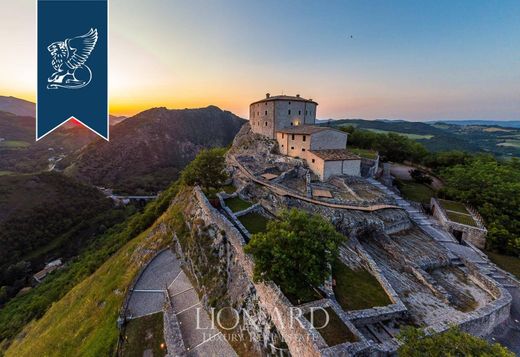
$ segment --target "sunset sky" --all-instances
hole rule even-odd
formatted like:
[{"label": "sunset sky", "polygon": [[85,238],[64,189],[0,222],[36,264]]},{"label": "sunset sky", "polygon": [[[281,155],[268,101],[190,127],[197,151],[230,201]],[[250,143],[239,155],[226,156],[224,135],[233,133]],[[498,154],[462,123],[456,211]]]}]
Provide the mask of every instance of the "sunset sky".
[{"label": "sunset sky", "polygon": [[[213,104],[247,118],[249,103],[263,97],[267,91],[273,94],[298,94],[319,101],[318,118],[380,118],[418,120],[451,119],[520,119],[520,0],[460,0],[404,1],[390,0],[328,1],[264,0],[260,1],[228,0],[110,0],[110,90],[112,114],[129,115],[154,106],[165,106],[171,108],[199,107]],[[36,60],[35,55],[35,0],[0,0],[0,95],[11,95],[35,101]]]}]

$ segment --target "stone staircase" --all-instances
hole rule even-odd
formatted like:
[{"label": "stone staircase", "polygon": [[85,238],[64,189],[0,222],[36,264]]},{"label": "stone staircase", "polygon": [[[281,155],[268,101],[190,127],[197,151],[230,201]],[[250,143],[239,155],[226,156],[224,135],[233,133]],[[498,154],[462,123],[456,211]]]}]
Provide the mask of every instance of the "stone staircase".
[{"label": "stone staircase", "polygon": [[451,234],[440,227],[435,219],[426,215],[395,192],[378,181],[372,178],[368,178],[367,181],[391,197],[394,198],[398,206],[406,210],[411,220],[413,221],[426,233],[444,246],[448,251],[451,263],[457,266],[464,266],[461,257],[477,265],[482,273],[490,277],[505,288],[520,288],[520,283],[513,278],[494,264],[482,253],[477,248],[461,245]]}]

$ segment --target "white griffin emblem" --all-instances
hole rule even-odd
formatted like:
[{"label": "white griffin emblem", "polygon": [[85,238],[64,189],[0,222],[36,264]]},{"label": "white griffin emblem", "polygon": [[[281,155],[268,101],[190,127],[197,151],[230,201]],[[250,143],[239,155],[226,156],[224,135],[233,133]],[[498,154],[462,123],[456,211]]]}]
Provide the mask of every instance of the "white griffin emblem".
[{"label": "white griffin emblem", "polygon": [[53,43],[47,47],[52,57],[52,65],[55,71],[48,79],[47,89],[56,89],[60,88],[69,89],[79,89],[88,85],[92,79],[92,70],[85,64],[94,49],[98,39],[98,34],[97,29],[91,28],[89,32],[81,36],[76,37]]}]

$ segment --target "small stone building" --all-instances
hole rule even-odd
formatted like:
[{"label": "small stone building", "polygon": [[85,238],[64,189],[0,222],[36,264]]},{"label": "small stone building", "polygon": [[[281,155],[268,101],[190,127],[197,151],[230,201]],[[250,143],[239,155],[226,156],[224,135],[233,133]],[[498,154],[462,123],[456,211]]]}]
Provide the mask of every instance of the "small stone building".
[{"label": "small stone building", "polygon": [[329,149],[327,150],[320,150],[314,151],[312,150],[308,152],[306,161],[310,169],[319,176],[323,182],[333,176],[341,175],[360,176],[361,168],[361,158],[358,156],[344,149]]},{"label": "small stone building", "polygon": [[459,202],[440,199],[435,198],[431,198],[431,205],[432,215],[461,243],[464,241],[472,244],[481,249],[485,249],[487,231],[479,214],[473,209]]},{"label": "small stone building", "polygon": [[361,158],[346,150],[348,133],[328,127],[315,126],[317,103],[309,99],[302,98],[298,95],[294,96],[271,96],[267,94],[265,99],[250,104],[250,124],[252,131],[276,140],[281,154],[293,157],[304,159],[310,168],[321,180],[326,180],[335,175],[346,175],[361,176]]},{"label": "small stone building", "polygon": [[293,157],[306,158],[306,153],[310,150],[324,150],[341,148],[345,149],[347,145],[347,133],[332,128],[309,125],[303,125],[301,126],[296,126],[279,130],[276,134],[276,139],[279,145],[279,149],[282,154]]}]

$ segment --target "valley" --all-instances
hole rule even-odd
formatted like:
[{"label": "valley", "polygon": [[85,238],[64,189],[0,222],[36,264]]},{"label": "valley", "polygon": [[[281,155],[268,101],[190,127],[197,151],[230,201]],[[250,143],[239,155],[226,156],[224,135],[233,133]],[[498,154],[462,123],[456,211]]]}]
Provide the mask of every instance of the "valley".
[{"label": "valley", "polygon": [[340,119],[336,120],[321,121],[322,126],[343,127],[352,126],[359,129],[363,129],[378,133],[394,133],[403,135],[422,144],[429,150],[435,152],[458,150],[475,153],[480,152],[486,152],[502,158],[520,157],[520,127],[500,127],[498,122],[483,121],[481,125],[479,121],[472,121],[470,125],[460,125],[453,122],[415,122],[383,120]]}]

